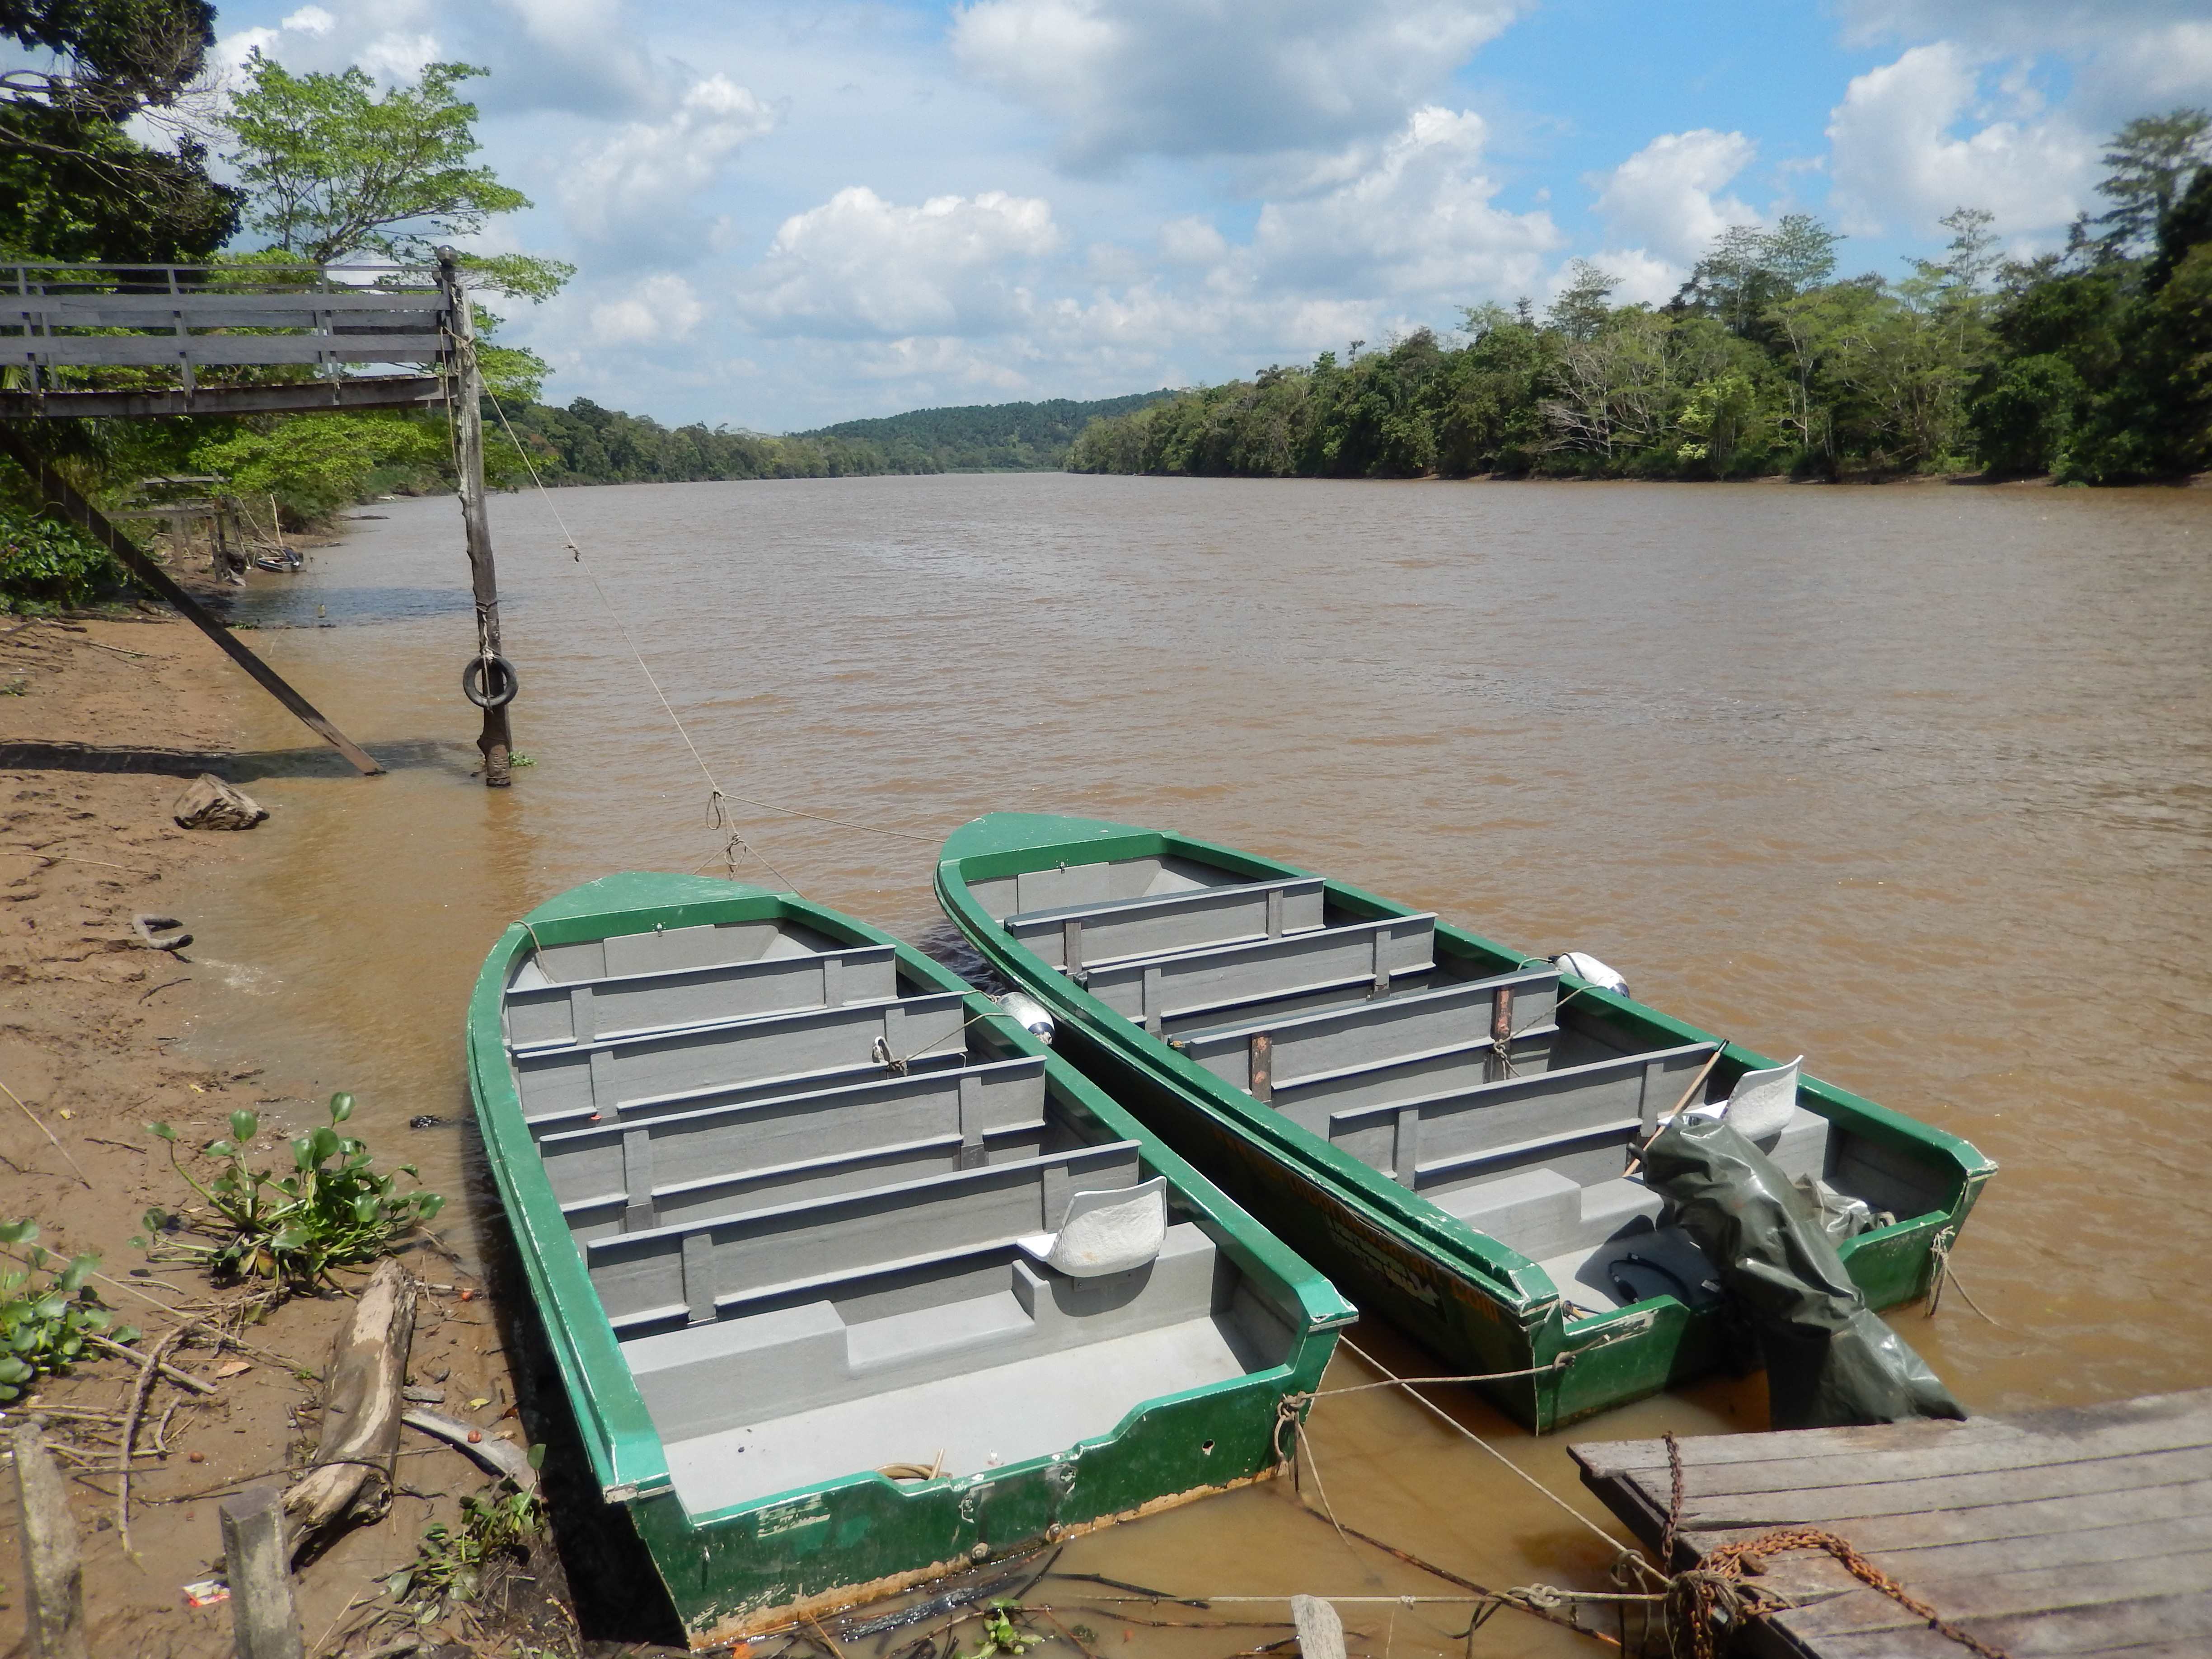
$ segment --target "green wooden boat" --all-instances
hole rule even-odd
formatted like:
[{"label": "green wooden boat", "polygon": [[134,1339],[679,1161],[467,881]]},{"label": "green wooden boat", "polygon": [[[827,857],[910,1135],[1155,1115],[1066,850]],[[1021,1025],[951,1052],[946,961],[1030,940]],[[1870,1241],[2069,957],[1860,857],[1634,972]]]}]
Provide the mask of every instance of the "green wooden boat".
[{"label": "green wooden boat", "polygon": [[1317,1274],[994,1003],[894,938],[799,897],[697,877],[629,872],[573,889],[506,930],[477,981],[467,1021],[471,1085],[489,1163],[598,1483],[632,1518],[694,1646],[708,1646],[899,1589],[952,1569],[1266,1477],[1275,1469],[1279,1405],[1316,1387],[1351,1307]]},{"label": "green wooden boat", "polygon": [[1534,1371],[1486,1389],[1514,1417],[1540,1431],[1683,1382],[1731,1358],[1727,1319],[1711,1267],[1629,1168],[1629,1150],[1675,1106],[1759,1096],[1777,1115],[1759,1144],[1826,1206],[1855,1280],[1877,1309],[1924,1292],[1938,1243],[1954,1238],[1995,1165],[1969,1145],[1559,969],[1371,894],[1289,865],[1170,832],[1060,816],[1000,813],[965,824],[946,842],[934,882],[941,905],[993,969],[1043,1003],[1060,1021],[1056,1046],[1360,1303],[1422,1340],[1455,1375]]}]

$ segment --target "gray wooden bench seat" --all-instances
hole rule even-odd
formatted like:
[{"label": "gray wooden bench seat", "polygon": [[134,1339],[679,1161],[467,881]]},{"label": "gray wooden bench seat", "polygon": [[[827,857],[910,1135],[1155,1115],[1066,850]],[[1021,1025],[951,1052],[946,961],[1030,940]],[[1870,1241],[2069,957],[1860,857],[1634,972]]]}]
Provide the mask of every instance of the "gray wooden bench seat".
[{"label": "gray wooden bench seat", "polygon": [[775,1012],[890,1000],[897,995],[894,951],[890,946],[856,946],[798,955],[771,956],[732,963],[583,979],[553,984],[514,983],[505,994],[507,1040],[517,1051],[544,1045],[565,1044],[711,1024]]},{"label": "gray wooden bench seat", "polygon": [[1485,1081],[1508,1070],[1495,1053],[1495,1031],[1507,1032],[1507,1057],[1513,1071],[1545,1069],[1555,1030],[1558,975],[1547,970],[1530,970],[1191,1034],[1176,1041],[1182,1053],[1231,1084],[1310,1123],[1326,1111],[1356,1105],[1408,1099]]},{"label": "gray wooden bench seat", "polygon": [[1307,930],[1246,942],[1127,958],[1089,968],[1085,988],[1109,1007],[1161,1036],[1167,1022],[1220,1018],[1236,1009],[1331,993],[1353,991],[1376,997],[1389,994],[1393,985],[1434,968],[1435,915],[1419,914]]},{"label": "gray wooden bench seat", "polygon": [[750,921],[667,928],[537,947],[521,963],[512,983],[519,988],[715,967],[767,958],[795,957],[855,948],[789,921]]},{"label": "gray wooden bench seat", "polygon": [[[1629,1054],[1364,1105],[1299,1101],[1286,1107],[1291,1115],[1341,1149],[1425,1195],[1495,1172],[1484,1167],[1488,1162],[1526,1163],[1525,1149],[1557,1140],[1564,1151],[1601,1131],[1621,1146],[1672,1109],[1715,1048],[1710,1042]],[[1617,1174],[1625,1155],[1601,1174]]]},{"label": "gray wooden bench seat", "polygon": [[1236,884],[1229,872],[1172,855],[1059,866],[974,882],[969,889],[994,917],[1030,913],[1048,908],[1094,906],[1126,899],[1155,896]]},{"label": "gray wooden bench seat", "polygon": [[1234,1292],[1237,1275],[1200,1228],[1187,1222],[1170,1228],[1159,1255],[1146,1273],[1080,1281],[1050,1273],[1005,1247],[990,1249],[988,1269],[945,1286],[945,1297],[885,1312],[853,1304],[833,1282],[812,1299],[739,1315],[708,1324],[629,1339],[623,1350],[657,1425],[669,1440],[774,1418],[877,1391],[890,1377],[908,1385],[973,1368],[981,1352],[1003,1363],[1212,1315]]},{"label": "gray wooden bench seat", "polygon": [[551,1185],[572,1229],[586,1239],[695,1218],[703,1204],[721,1203],[730,1211],[773,1202],[778,1192],[793,1198],[993,1161],[1013,1152],[1042,1152],[1048,1127],[1042,1060],[1019,1058],[945,1071],[885,1076],[879,1067],[868,1080],[547,1134],[538,1143]]},{"label": "gray wooden bench seat", "polygon": [[896,1000],[766,1015],[671,1033],[525,1051],[512,1056],[525,1118],[536,1128],[580,1127],[593,1116],[632,1115],[689,1101],[720,1085],[787,1079],[794,1087],[803,1079],[862,1066],[871,1060],[879,1040],[891,1056],[908,1061],[932,1054],[966,1052],[964,1003],[957,993],[943,993]]},{"label": "gray wooden bench seat", "polygon": [[785,1294],[797,1284],[928,1254],[1005,1243],[1058,1225],[1071,1192],[1135,1185],[1139,1176],[1136,1143],[1114,1142],[769,1206],[745,1212],[587,1241],[583,1249],[591,1279],[617,1333],[681,1315],[691,1323],[707,1322],[751,1299]]},{"label": "gray wooden bench seat", "polygon": [[1323,884],[1318,877],[1196,888],[1169,893],[1056,906],[1008,916],[1004,924],[1011,935],[1054,968],[1076,975],[1127,958],[1269,939],[1323,927]]}]

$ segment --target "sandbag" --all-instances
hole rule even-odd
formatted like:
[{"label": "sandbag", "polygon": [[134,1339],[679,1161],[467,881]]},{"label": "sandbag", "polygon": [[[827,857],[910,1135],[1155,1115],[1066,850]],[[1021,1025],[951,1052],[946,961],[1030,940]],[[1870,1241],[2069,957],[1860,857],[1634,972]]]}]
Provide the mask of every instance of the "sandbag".
[{"label": "sandbag", "polygon": [[1658,1131],[1644,1154],[1645,1182],[1668,1200],[1672,1217],[1717,1268],[1726,1296],[1755,1333],[1767,1371],[1771,1425],[1781,1430],[1886,1423],[1916,1417],[1962,1419],[1968,1414],[1917,1353],[1866,1305],[1817,1212],[1787,1176],[1725,1120],[1681,1113]]}]

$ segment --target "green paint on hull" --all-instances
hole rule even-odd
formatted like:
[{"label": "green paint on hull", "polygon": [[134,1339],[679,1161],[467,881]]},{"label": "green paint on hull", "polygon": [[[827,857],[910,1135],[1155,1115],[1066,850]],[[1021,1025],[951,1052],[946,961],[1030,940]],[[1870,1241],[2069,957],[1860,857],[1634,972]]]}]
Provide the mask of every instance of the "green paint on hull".
[{"label": "green paint on hull", "polygon": [[[1382,1316],[1421,1341],[1457,1375],[1551,1368],[1538,1376],[1486,1386],[1486,1392],[1515,1419],[1540,1432],[1663,1389],[1715,1368],[1728,1352],[1723,1316],[1665,1295],[1604,1314],[1571,1318],[1543,1268],[1256,1101],[1111,1010],[1013,939],[975,898],[970,884],[1059,866],[1170,856],[1218,867],[1249,882],[1316,872],[1180,834],[1077,817],[1003,812],[970,822],[947,839],[934,881],[940,906],[994,969],[1046,1005],[1061,1024],[1058,1046],[1184,1156],[1354,1297],[1364,1310]],[[1944,1195],[1938,1207],[1863,1235],[1842,1247],[1853,1279],[1875,1308],[1887,1308],[1924,1294],[1933,1269],[1933,1242],[1960,1227],[1996,1165],[1966,1142],[1807,1076],[1799,1103],[1921,1169]],[[1776,1061],[1564,972],[1563,986],[1654,1047],[1717,1042],[1727,1060],[1760,1068]],[[1551,963],[1439,922],[1437,947],[1494,975]],[[1362,918],[1413,915],[1411,908],[1332,879],[1325,884],[1330,905]]]},{"label": "green paint on hull", "polygon": [[[933,1569],[1033,1547],[1054,1535],[1272,1474],[1280,1403],[1316,1389],[1340,1329],[1357,1315],[1332,1286],[1101,1090],[942,967],[885,933],[793,896],[705,878],[629,872],[582,885],[549,902],[507,930],[489,954],[472,993],[466,1026],[471,1085],[488,1157],[594,1474],[609,1500],[625,1504],[695,1647],[782,1624],[796,1608],[822,1610],[927,1576]],[[786,919],[838,939],[896,946],[902,977],[927,989],[967,993],[970,1020],[988,1020],[1001,1048],[1044,1058],[1050,1085],[1071,1097],[1119,1138],[1138,1141],[1146,1172],[1162,1174],[1296,1334],[1285,1363],[1242,1377],[1139,1403],[1109,1434],[980,1475],[900,1483],[871,1472],[708,1514],[689,1513],[671,1485],[667,1457],[551,1189],[524,1120],[503,1042],[502,994],[520,961],[531,949],[654,928]]]}]

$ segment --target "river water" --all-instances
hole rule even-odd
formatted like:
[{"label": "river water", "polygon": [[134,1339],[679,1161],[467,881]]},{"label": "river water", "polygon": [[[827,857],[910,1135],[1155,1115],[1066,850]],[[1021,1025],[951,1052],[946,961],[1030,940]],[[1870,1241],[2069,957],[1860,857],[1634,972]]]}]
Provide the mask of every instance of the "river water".
[{"label": "river water", "polygon": [[[459,1040],[466,988],[501,926],[562,887],[620,868],[723,869],[703,778],[632,654],[641,651],[726,792],[871,826],[869,832],[737,805],[738,877],[788,886],[912,937],[936,919],[927,878],[942,834],[987,810],[1061,810],[1185,830],[1328,871],[1531,951],[1589,950],[1623,970],[1642,998],[1971,1139],[2002,1164],[1955,1256],[1987,1323],[1956,1298],[1893,1319],[1976,1411],[2088,1401],[2212,1382],[2212,1323],[2197,1305],[2212,1229],[2205,1172],[2212,1052],[2212,495],[2191,491],[1175,481],[1030,475],[605,488],[495,502],[518,747],[536,760],[503,794],[481,789],[457,676],[474,643],[457,511],[450,500],[387,503],[295,578],[260,577],[240,605],[258,647],[392,770],[360,781],[265,698],[246,697],[249,788],[276,811],[246,867],[187,912],[208,962],[197,1043],[249,1054],[317,1088],[353,1087],[371,1145],[404,1147],[434,1183],[463,1188],[464,1130],[407,1131],[409,1115],[466,1116]],[[1317,1407],[1313,1459],[1342,1518],[1483,1583],[1604,1586],[1610,1550],[1594,1533],[1417,1408],[1380,1392]],[[1061,1565],[1189,1593],[1398,1595],[1450,1588],[1338,1535],[1280,1483],[1201,1504],[1078,1543]],[[1567,1439],[1763,1426],[1759,1381],[1718,1382],[1576,1426]],[[1459,1653],[1463,1612],[1348,1606],[1355,1652]],[[1085,1613],[1105,1650],[1210,1658],[1284,1633],[1139,1627]],[[1533,1442],[1465,1400],[1454,1413],[1588,1516],[1561,1441]],[[1589,1652],[1584,1640],[1505,1613],[1475,1636],[1474,1652]],[[1400,1368],[1425,1369],[1419,1352],[1370,1324],[1355,1338]],[[555,507],[589,561],[568,556]]]}]

